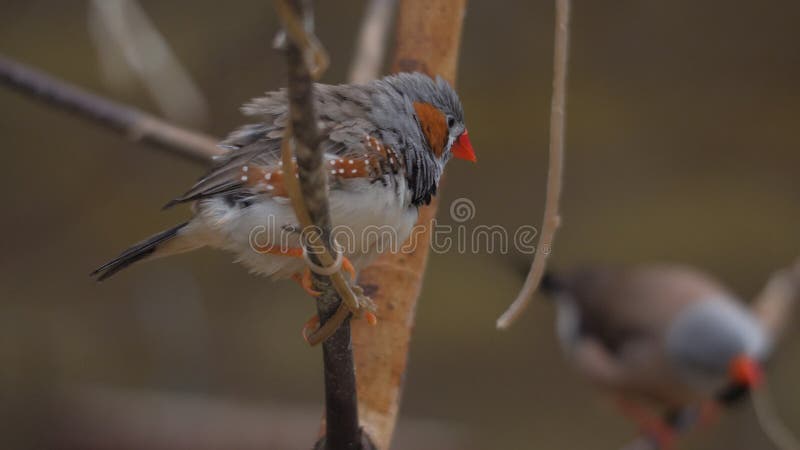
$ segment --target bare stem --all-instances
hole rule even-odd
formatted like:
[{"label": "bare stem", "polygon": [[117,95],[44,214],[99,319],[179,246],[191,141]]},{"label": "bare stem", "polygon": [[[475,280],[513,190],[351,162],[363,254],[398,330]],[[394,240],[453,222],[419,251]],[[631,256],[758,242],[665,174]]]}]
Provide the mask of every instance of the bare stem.
[{"label": "bare stem", "polygon": [[348,78],[350,83],[361,84],[377,78],[384,60],[386,42],[397,0],[369,0],[362,22],[353,60]]},{"label": "bare stem", "polygon": [[132,141],[149,145],[198,161],[208,162],[215,156],[225,152],[216,145],[216,139],[172,125],[140,110],[113,101],[89,92],[7,58],[0,55],[0,83],[56,108],[72,113],[120,133]]},{"label": "bare stem", "polygon": [[570,0],[556,0],[556,20],[555,33],[553,95],[551,105],[549,164],[546,201],[542,229],[537,251],[524,284],[518,296],[505,312],[497,321],[497,328],[506,330],[520,315],[530,302],[540,283],[546,266],[546,259],[552,251],[555,233],[560,223],[559,205],[562,186],[565,136],[565,118],[568,62],[569,28]]},{"label": "bare stem", "polygon": [[[320,146],[321,136],[317,126],[317,118],[314,105],[313,78],[321,72],[312,73],[311,62],[326,60],[327,56],[313,55],[308,52],[322,52],[321,46],[309,44],[316,41],[310,29],[301,25],[311,23],[312,12],[310,1],[296,0],[279,0],[276,5],[287,32],[288,93],[290,116],[290,128],[293,135],[299,185],[294,185],[294,180],[290,176],[292,202],[305,233],[310,230],[309,237],[313,240],[320,238],[324,247],[308,253],[314,264],[329,267],[335,262],[330,254],[336,254],[330,234],[331,222],[329,211],[327,177],[323,165],[323,153]],[[324,293],[317,298],[317,310],[322,326],[335,317],[342,321],[332,334],[323,341],[323,352],[326,418],[325,425],[325,435],[316,447],[331,450],[353,450],[362,449],[362,434],[359,426],[354,367],[349,318],[341,315],[342,300],[334,286],[337,280],[315,274],[315,286]],[[291,155],[285,150],[290,148],[285,141],[284,154],[284,164],[291,164]],[[342,277],[341,272],[337,272],[338,278]],[[325,69],[317,66],[320,71]]]},{"label": "bare stem", "polygon": [[774,273],[767,282],[763,289],[752,303],[753,312],[757,316],[764,327],[769,333],[774,343],[778,342],[788,326],[792,322],[793,312],[797,310],[797,305],[800,300],[800,259],[791,267],[785,268]]}]

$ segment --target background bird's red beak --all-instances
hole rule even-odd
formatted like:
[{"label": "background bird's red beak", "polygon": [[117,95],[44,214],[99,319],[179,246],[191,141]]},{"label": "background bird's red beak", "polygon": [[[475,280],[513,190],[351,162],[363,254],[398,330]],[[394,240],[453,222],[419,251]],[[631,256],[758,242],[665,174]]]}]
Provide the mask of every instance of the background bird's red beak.
[{"label": "background bird's red beak", "polygon": [[751,388],[759,386],[763,378],[763,373],[760,364],[748,356],[744,355],[740,355],[732,360],[729,368],[730,376],[735,382]]},{"label": "background bird's red beak", "polygon": [[468,132],[465,130],[459,137],[453,145],[452,150],[453,156],[456,158],[462,159],[473,162],[477,162],[477,158],[468,136]]}]

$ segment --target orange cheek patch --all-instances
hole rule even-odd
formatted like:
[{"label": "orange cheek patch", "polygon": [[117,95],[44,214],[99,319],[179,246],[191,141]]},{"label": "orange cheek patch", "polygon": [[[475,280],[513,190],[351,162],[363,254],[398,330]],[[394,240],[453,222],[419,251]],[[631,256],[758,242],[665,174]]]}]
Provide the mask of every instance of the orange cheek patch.
[{"label": "orange cheek patch", "polygon": [[422,131],[426,138],[430,147],[437,158],[441,157],[448,137],[448,130],[445,115],[437,108],[427,103],[419,102],[414,102],[414,106]]}]

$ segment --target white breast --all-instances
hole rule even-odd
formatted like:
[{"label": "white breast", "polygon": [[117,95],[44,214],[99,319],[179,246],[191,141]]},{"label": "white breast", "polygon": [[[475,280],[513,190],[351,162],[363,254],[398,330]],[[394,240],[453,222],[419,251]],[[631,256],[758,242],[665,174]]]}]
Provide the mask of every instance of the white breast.
[{"label": "white breast", "polygon": [[[357,269],[364,267],[378,254],[389,251],[397,251],[409,236],[417,218],[417,209],[411,205],[405,178],[397,176],[385,186],[379,181],[373,183],[364,179],[345,180],[343,184],[330,192],[329,197],[333,233],[346,255]],[[261,253],[254,249],[254,244],[263,246],[272,245],[295,248],[300,246],[296,231],[298,223],[288,199],[263,196],[247,208],[232,206],[219,197],[200,201],[195,219],[201,222],[204,228],[217,235],[216,246],[236,253],[237,259],[253,272],[277,278],[287,277],[304,269],[305,263],[300,259],[291,257]]]}]

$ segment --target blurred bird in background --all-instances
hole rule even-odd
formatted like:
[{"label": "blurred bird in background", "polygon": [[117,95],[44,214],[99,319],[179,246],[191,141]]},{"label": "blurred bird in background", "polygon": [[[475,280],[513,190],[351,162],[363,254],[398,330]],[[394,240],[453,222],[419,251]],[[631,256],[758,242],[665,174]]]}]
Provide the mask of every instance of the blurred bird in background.
[{"label": "blurred bird in background", "polygon": [[556,302],[557,314],[556,328],[559,340],[570,362],[595,385],[613,395],[624,414],[634,420],[657,448],[671,448],[677,432],[697,423],[709,420],[718,407],[736,404],[761,383],[763,366],[772,347],[769,335],[750,311],[718,282],[695,269],[674,265],[645,265],[626,268],[597,265],[545,275],[541,289]]}]

